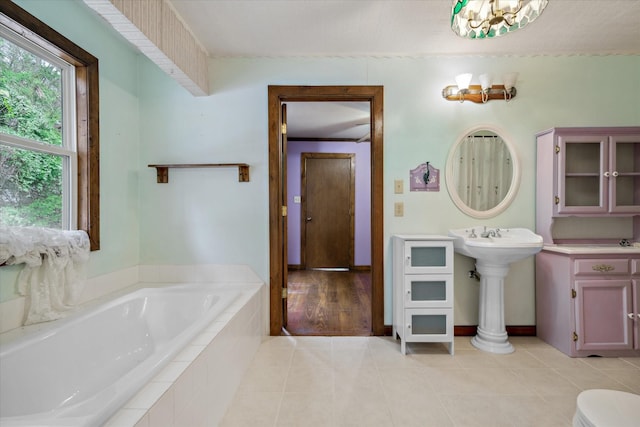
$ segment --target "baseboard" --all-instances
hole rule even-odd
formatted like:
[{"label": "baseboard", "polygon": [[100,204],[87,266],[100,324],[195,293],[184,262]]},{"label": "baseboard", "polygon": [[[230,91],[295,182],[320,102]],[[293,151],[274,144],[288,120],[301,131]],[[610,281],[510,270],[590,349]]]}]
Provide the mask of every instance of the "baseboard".
[{"label": "baseboard", "polygon": [[[537,334],[535,325],[519,325],[517,326],[506,326],[507,333],[511,336],[536,336]],[[476,335],[477,325],[470,325],[468,326],[454,326],[454,336],[472,336]],[[385,325],[384,330],[384,336],[392,336],[392,325]]]},{"label": "baseboard", "polygon": [[[350,266],[349,269],[350,271],[361,272],[370,272],[371,270],[371,266],[369,265],[358,265],[356,266]],[[288,270],[304,270],[305,268],[303,265],[299,264],[288,264]]]},{"label": "baseboard", "polygon": [[370,272],[371,270],[371,266],[367,265],[358,265],[354,266],[350,266],[350,271],[363,272]]}]

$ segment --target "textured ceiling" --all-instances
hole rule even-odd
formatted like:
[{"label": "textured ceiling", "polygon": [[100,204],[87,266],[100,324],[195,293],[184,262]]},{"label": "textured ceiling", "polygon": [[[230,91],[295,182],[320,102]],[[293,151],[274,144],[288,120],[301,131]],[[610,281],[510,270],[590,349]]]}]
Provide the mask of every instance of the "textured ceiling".
[{"label": "textured ceiling", "polygon": [[411,57],[435,55],[563,55],[640,54],[640,0],[551,0],[542,15],[530,26],[507,36],[489,40],[469,40],[458,37],[450,30],[450,16],[452,0],[380,0],[376,1],[362,0],[168,0],[211,57],[289,57],[293,56],[348,57]]},{"label": "textured ceiling", "polygon": [[[487,40],[469,40],[458,37],[450,29],[451,0],[377,0],[168,0],[211,57],[410,57],[471,55],[476,56],[500,56],[640,54],[640,0],[551,0],[542,15],[526,28],[503,37]],[[354,103],[291,103],[288,110],[289,136],[366,139],[368,132],[368,104]]]}]

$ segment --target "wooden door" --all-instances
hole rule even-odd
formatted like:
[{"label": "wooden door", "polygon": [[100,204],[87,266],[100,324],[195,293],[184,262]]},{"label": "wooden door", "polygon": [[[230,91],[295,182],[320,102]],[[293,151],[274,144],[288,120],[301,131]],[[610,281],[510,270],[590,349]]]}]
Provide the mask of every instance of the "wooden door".
[{"label": "wooden door", "polygon": [[306,268],[348,268],[354,265],[353,252],[355,183],[354,164],[355,154],[309,153],[302,153],[302,194],[303,198],[302,213],[302,261]]},{"label": "wooden door", "polygon": [[287,199],[287,141],[287,105],[282,103],[281,110],[281,162],[280,162],[282,170],[280,172],[281,179],[282,209],[282,263],[283,261],[282,270],[283,277],[282,284],[282,326],[286,327],[288,319],[288,291],[287,287],[288,281],[288,233],[287,220],[288,222],[286,201]]}]

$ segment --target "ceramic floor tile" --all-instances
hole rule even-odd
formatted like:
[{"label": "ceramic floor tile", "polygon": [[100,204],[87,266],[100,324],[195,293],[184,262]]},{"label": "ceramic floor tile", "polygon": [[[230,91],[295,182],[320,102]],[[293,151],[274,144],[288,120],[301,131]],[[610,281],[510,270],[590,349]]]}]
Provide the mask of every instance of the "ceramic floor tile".
[{"label": "ceramic floor tile", "polygon": [[257,364],[254,363],[247,369],[239,386],[239,390],[246,392],[284,392],[285,383],[290,366],[282,366],[278,365],[272,366],[263,363]]},{"label": "ceramic floor tile", "polygon": [[315,366],[305,365],[295,366],[291,365],[285,384],[285,392],[298,392],[315,393],[332,392],[334,384],[334,373],[332,367],[322,366]]},{"label": "ceramic floor tile", "polygon": [[283,394],[278,392],[237,392],[219,427],[247,427],[262,426],[266,427],[275,425],[276,419],[282,398]]},{"label": "ceramic floor tile", "polygon": [[498,357],[492,354],[476,349],[471,349],[467,350],[459,350],[455,352],[455,357],[459,365],[463,368],[472,368],[476,369],[481,368],[495,368],[500,367],[500,363],[497,361]]},{"label": "ceramic floor tile", "polygon": [[329,427],[334,425],[333,400],[333,393],[285,393],[281,404],[276,423],[276,427],[291,427],[308,426]]},{"label": "ceramic floor tile", "polygon": [[625,357],[620,359],[623,360],[628,363],[629,363],[640,369],[640,357]]},{"label": "ceramic floor tile", "polygon": [[388,369],[379,369],[379,376],[382,387],[387,397],[395,395],[403,396],[407,394],[407,389],[412,394],[424,395],[432,393],[435,388],[432,379],[432,375],[435,370],[419,367],[414,368],[396,369],[386,368]]},{"label": "ceramic floor tile", "polygon": [[402,393],[393,392],[387,393],[385,388],[385,393],[394,426],[403,427],[441,427],[454,426],[453,422],[439,399],[437,393],[429,392],[424,392],[421,390],[412,390],[408,392],[406,390]]},{"label": "ceramic floor tile", "polygon": [[563,414],[553,409],[542,399],[536,396],[505,396],[498,399],[488,396],[449,395],[440,397],[447,412],[453,420],[456,427],[498,426],[521,427],[571,427],[571,419],[567,419]]},{"label": "ceramic floor tile", "polygon": [[498,355],[494,356],[495,361],[497,362],[498,366],[506,368],[543,368],[547,366],[544,363],[523,348],[516,348],[516,351],[510,354]]},{"label": "ceramic floor tile", "polygon": [[339,368],[361,368],[366,367],[375,368],[376,365],[371,352],[367,349],[341,349],[338,350],[334,349],[332,353],[332,362],[334,367]]},{"label": "ceramic floor tile", "polygon": [[640,369],[614,369],[610,370],[602,370],[606,375],[622,384],[627,387],[628,387],[631,392],[638,394],[640,394]]},{"label": "ceramic floor tile", "polygon": [[301,367],[304,366],[321,366],[330,368],[333,363],[333,357],[331,348],[329,345],[327,348],[311,347],[297,348],[292,355],[291,366]]},{"label": "ceramic floor tile", "polygon": [[547,347],[537,348],[532,348],[527,350],[531,355],[542,362],[546,366],[552,368],[578,368],[589,367],[582,358],[571,358],[552,347],[548,346]]},{"label": "ceramic floor tile", "polygon": [[445,354],[415,354],[410,356],[422,366],[438,368],[462,368],[458,358],[447,353]]},{"label": "ceramic floor tile", "polygon": [[610,389],[630,392],[631,390],[623,384],[612,378],[602,371],[591,368],[586,369],[572,368],[566,368],[564,369],[556,369],[559,375],[565,378],[574,384],[579,388],[583,390],[592,389]]},{"label": "ceramic floor tile", "polygon": [[594,368],[603,370],[614,369],[628,369],[639,368],[634,366],[630,363],[622,359],[618,358],[591,357],[590,357],[583,359],[585,363]]},{"label": "ceramic floor tile", "polygon": [[335,421],[337,426],[357,426],[388,427],[393,425],[391,413],[386,401],[384,394],[380,389],[376,390],[366,389],[359,389],[352,392],[344,393],[336,392],[334,399],[334,407]]},{"label": "ceramic floor tile", "polygon": [[640,393],[640,358],[570,358],[535,337],[513,337],[511,341],[517,350],[509,355],[496,355],[479,351],[470,344],[470,337],[455,337],[456,354],[452,357],[441,344],[415,345],[407,356],[400,355],[400,342],[390,337],[270,337],[263,342],[223,420],[221,427],[270,426],[336,427],[341,426],[365,427],[466,426],[569,427],[575,410],[576,396],[585,388],[607,388]]},{"label": "ceramic floor tile", "polygon": [[575,399],[582,390],[570,381],[560,375],[552,369],[548,368],[529,368],[525,369],[510,369],[518,379],[522,383],[542,397],[549,396],[559,396],[568,395]]},{"label": "ceramic floor tile", "polygon": [[475,348],[471,343],[472,336],[456,336],[458,337],[454,337],[454,340],[455,350],[468,350],[475,349]]}]

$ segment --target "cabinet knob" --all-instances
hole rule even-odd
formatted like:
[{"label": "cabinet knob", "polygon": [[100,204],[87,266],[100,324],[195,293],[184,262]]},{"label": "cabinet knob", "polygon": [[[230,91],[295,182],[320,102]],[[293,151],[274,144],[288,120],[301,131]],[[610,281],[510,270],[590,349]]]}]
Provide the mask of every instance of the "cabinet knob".
[{"label": "cabinet knob", "polygon": [[407,327],[409,329],[411,329],[411,324],[408,324]]},{"label": "cabinet knob", "polygon": [[627,316],[631,319],[633,320],[634,318],[634,313],[628,313]]},{"label": "cabinet knob", "polygon": [[610,177],[610,173],[611,172],[607,171],[603,173],[604,177],[608,177],[606,178]]},{"label": "cabinet knob", "polygon": [[617,177],[619,175],[618,171],[614,171],[612,174],[613,177]]},{"label": "cabinet knob", "polygon": [[409,294],[411,294],[411,290],[407,290],[407,294],[411,295]]}]

